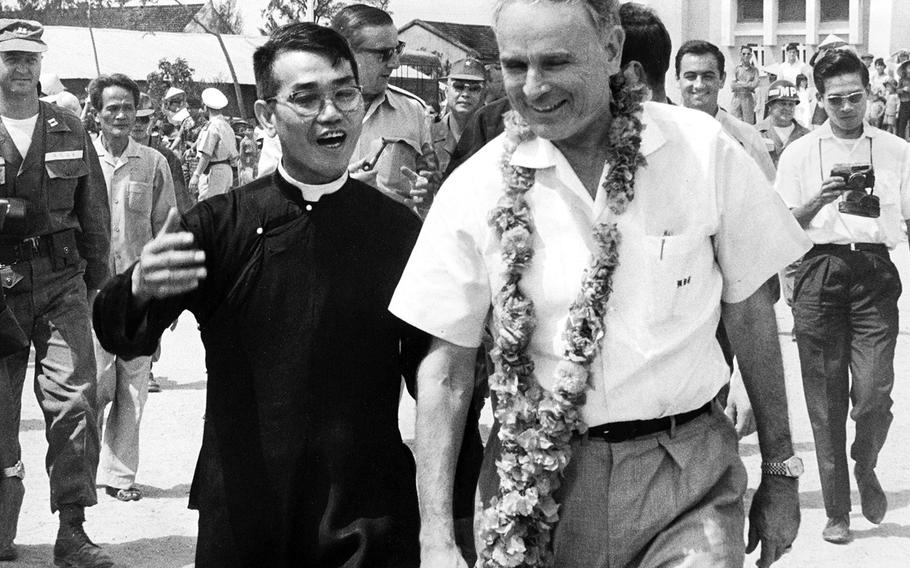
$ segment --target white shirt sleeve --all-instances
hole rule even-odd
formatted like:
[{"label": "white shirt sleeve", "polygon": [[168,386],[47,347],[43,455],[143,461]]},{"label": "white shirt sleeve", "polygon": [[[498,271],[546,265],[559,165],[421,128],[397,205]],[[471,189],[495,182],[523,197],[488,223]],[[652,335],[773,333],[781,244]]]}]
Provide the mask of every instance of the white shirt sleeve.
[{"label": "white shirt sleeve", "polygon": [[715,241],[717,260],[723,276],[722,302],[733,303],[743,301],[756,291],[764,282],[809,250],[811,242],[778,195],[774,193],[755,163],[729,139],[723,137],[718,144],[716,164],[718,201],[720,219]]},{"label": "white shirt sleeve", "polygon": [[391,302],[390,311],[404,321],[434,336],[463,347],[475,347],[480,346],[484,323],[491,306],[490,280],[478,240],[483,235],[474,229],[479,225],[472,216],[479,213],[471,210],[474,200],[464,194],[469,188],[465,177],[453,176],[444,184],[435,200]]}]

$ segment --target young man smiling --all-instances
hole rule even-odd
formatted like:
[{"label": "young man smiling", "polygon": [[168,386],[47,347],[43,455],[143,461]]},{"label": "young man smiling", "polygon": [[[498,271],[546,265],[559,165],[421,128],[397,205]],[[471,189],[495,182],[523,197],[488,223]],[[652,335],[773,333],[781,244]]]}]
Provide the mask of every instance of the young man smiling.
[{"label": "young man smiling", "polygon": [[336,32],[306,22],[282,27],[253,55],[258,95],[254,111],[263,127],[280,141],[284,153],[276,172],[234,191],[201,202],[185,216],[179,229],[173,223],[144,249],[139,262],[108,284],[95,303],[95,326],[104,347],[123,355],[148,355],[155,350],[160,333],[186,308],[200,321],[209,378],[203,445],[191,494],[191,505],[200,511],[196,568],[321,567],[405,568],[418,566],[418,520],[413,456],[400,439],[397,416],[401,376],[412,386],[416,365],[428,342],[424,336],[387,312],[387,306],[419,230],[419,220],[405,208],[348,176],[347,167],[358,140],[364,111],[356,62],[346,41]]}]

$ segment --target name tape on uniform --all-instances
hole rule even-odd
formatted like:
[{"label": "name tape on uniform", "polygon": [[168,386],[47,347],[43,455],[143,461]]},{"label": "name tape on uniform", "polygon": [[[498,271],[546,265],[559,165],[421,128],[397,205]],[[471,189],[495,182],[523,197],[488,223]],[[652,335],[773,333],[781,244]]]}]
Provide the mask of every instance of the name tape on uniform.
[{"label": "name tape on uniform", "polygon": [[64,151],[48,152],[45,156],[45,161],[57,161],[75,159],[83,159],[83,149],[78,150]]}]

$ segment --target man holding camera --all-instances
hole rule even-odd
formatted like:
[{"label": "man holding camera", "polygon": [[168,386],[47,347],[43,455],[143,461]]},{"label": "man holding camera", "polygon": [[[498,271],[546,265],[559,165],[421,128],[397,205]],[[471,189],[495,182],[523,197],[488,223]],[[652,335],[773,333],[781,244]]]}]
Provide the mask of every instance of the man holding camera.
[{"label": "man holding camera", "polygon": [[910,218],[910,144],[863,122],[869,93],[869,70],[853,52],[833,49],[817,61],[814,72],[820,100],[830,120],[790,145],[781,156],[776,183],[777,190],[814,244],[797,272],[794,289],[795,327],[806,399],[813,431],[828,523],[821,536],[831,543],[849,542],[850,485],[846,447],[846,421],[851,397],[853,406],[850,416],[856,423],[856,434],[851,450],[864,516],[873,523],[881,523],[888,505],[874,470],[892,419],[893,360],[898,332],[898,298],[901,292],[900,277],[887,252],[903,240],[901,221]]}]

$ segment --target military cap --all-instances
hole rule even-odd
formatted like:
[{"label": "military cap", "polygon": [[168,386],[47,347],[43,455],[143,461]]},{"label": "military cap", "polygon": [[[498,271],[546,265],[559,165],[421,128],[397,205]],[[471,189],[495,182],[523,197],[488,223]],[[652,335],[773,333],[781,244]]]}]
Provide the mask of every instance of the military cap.
[{"label": "military cap", "polygon": [[472,81],[486,81],[486,70],[484,66],[479,60],[472,58],[464,58],[453,63],[447,79],[452,79]]},{"label": "military cap", "polygon": [[204,105],[209,108],[216,110],[220,110],[228,105],[228,100],[224,94],[219,90],[215,88],[209,87],[202,91],[201,98]]},{"label": "military cap", "polygon": [[31,52],[47,52],[47,46],[42,37],[44,30],[43,25],[36,21],[19,19],[0,19],[0,52],[16,51]]}]

